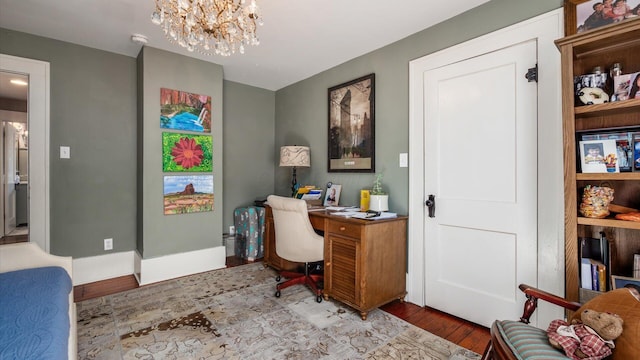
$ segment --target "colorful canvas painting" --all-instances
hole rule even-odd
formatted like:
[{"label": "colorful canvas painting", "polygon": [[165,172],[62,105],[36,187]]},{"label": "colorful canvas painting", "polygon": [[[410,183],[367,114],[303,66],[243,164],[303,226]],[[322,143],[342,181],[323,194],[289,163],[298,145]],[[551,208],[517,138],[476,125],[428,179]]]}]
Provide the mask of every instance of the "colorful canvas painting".
[{"label": "colorful canvas painting", "polygon": [[172,89],[161,88],[160,93],[160,102],[161,106],[160,121],[162,128],[199,132],[211,133],[211,97],[206,95],[200,95]]},{"label": "colorful canvas painting", "polygon": [[191,213],[213,211],[214,205],[214,190],[213,175],[185,175],[183,176],[164,176],[164,214],[167,215]]},{"label": "colorful canvas painting", "polygon": [[212,137],[205,135],[197,135],[162,132],[162,148],[163,172],[210,172],[213,170],[212,161]]}]

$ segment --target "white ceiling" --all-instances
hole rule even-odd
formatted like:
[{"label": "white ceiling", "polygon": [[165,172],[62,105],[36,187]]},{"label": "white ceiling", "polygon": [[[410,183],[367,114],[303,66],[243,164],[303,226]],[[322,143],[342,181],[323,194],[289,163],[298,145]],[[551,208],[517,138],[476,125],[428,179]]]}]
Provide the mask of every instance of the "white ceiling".
[{"label": "white ceiling", "polygon": [[168,42],[158,25],[151,24],[150,17],[155,7],[155,0],[0,0],[0,27],[87,46],[133,57],[137,56],[141,47],[130,40],[132,34],[139,33],[149,37],[148,46],[186,55],[222,65],[225,79],[271,90],[276,90],[401,39],[490,0],[257,0],[265,23],[257,30],[261,43],[258,47],[248,46],[244,55],[237,53],[229,57],[209,56],[189,52]]}]

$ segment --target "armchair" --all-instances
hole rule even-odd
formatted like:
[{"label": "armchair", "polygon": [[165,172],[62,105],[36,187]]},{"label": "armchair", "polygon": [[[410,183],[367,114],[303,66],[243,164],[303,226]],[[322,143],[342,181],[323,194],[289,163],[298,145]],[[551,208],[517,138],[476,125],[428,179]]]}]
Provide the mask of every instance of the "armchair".
[{"label": "armchair", "polygon": [[568,359],[563,352],[552,347],[549,343],[545,329],[539,329],[528,324],[531,317],[537,306],[538,299],[557,305],[574,312],[572,317],[568,321],[579,318],[582,311],[587,309],[618,314],[623,318],[624,322],[622,335],[616,339],[613,354],[607,359],[614,360],[640,359],[640,295],[636,289],[630,288],[617,289],[602,294],[592,299],[583,305],[579,303],[570,301],[555,295],[521,283],[519,289],[524,292],[527,298],[522,316],[519,321],[503,320],[498,320],[493,323],[491,329],[491,339],[481,359],[486,360],[492,359],[497,360],[537,359],[541,360]]}]

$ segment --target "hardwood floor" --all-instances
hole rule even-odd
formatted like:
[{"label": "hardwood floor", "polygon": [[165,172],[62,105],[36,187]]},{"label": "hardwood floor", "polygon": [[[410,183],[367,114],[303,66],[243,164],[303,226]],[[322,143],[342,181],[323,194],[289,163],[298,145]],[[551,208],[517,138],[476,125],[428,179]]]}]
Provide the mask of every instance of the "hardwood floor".
[{"label": "hardwood floor", "polygon": [[[490,338],[489,329],[484,327],[428,307],[423,307],[407,302],[395,301],[381,307],[381,309],[427,331],[479,354],[483,353]],[[133,275],[129,275],[74,287],[74,298],[76,302],[137,288],[138,284]],[[227,268],[248,263],[237,257],[227,257]]]},{"label": "hardwood floor", "polygon": [[0,238],[0,245],[7,244],[17,243],[22,242],[28,242],[28,235],[9,235],[1,237]]}]

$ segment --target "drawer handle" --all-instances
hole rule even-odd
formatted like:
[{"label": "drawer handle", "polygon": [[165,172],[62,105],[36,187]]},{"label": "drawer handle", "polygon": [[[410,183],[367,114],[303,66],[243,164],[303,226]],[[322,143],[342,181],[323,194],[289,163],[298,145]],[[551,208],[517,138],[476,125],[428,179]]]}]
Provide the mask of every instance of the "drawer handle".
[{"label": "drawer handle", "polygon": [[346,227],[344,226],[340,226],[339,230],[341,231],[345,231],[346,229]]}]

